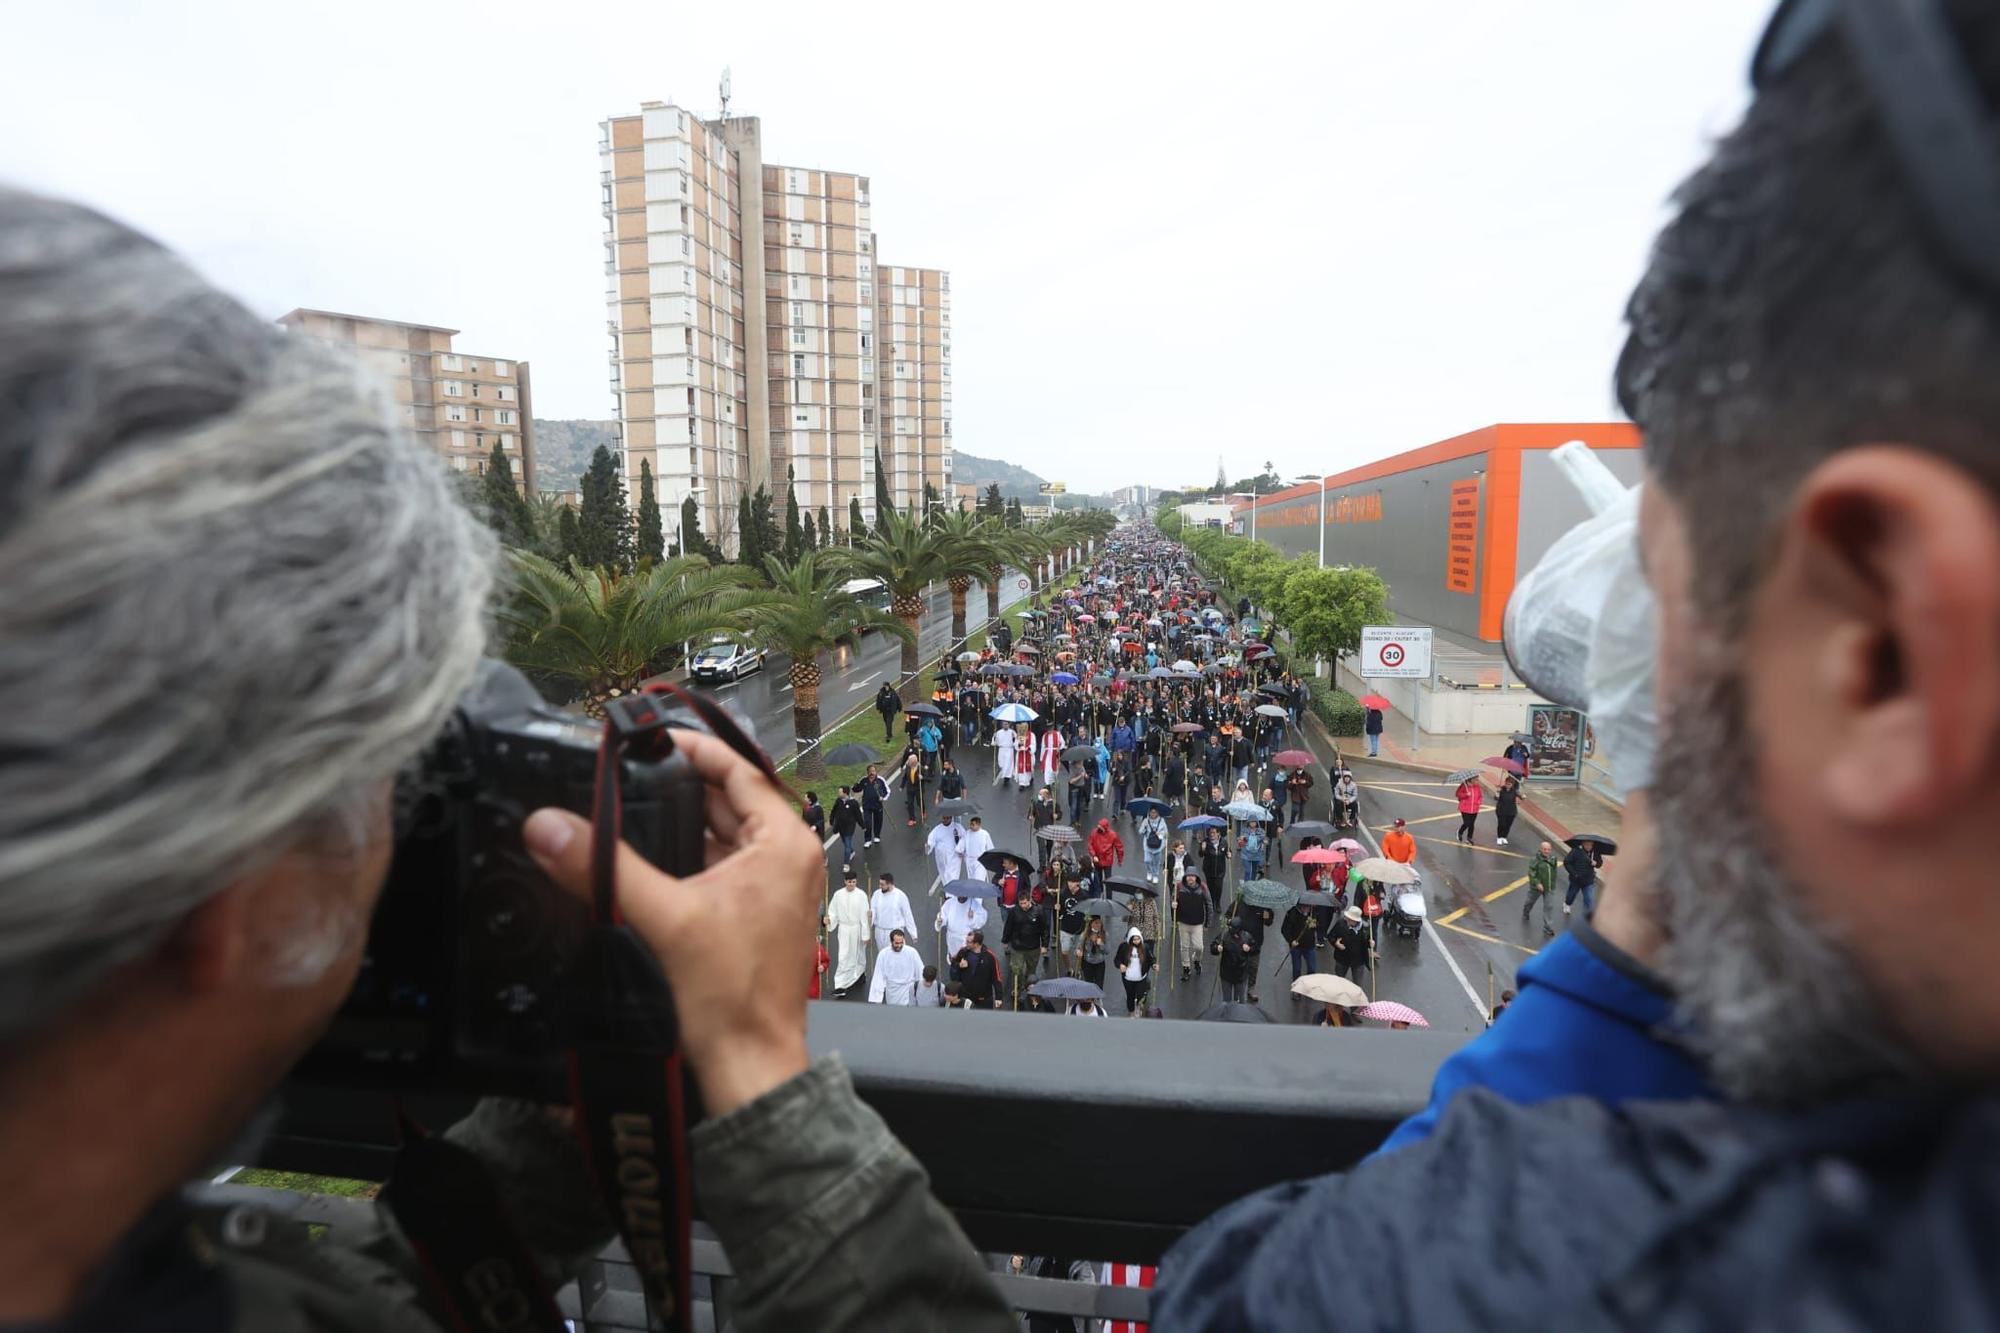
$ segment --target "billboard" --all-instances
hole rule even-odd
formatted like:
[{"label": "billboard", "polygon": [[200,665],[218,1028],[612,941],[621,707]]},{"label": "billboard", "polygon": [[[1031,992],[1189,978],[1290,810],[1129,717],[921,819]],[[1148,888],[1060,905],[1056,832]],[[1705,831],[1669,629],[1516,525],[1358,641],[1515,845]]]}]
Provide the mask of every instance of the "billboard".
[{"label": "billboard", "polygon": [[1532,780],[1579,781],[1584,731],[1584,715],[1577,710],[1557,705],[1535,704],[1528,708],[1531,743],[1527,776]]},{"label": "billboard", "polygon": [[1067,490],[1066,483],[1045,481],[1039,484],[1039,493],[1043,495],[1059,495],[1066,494]]}]

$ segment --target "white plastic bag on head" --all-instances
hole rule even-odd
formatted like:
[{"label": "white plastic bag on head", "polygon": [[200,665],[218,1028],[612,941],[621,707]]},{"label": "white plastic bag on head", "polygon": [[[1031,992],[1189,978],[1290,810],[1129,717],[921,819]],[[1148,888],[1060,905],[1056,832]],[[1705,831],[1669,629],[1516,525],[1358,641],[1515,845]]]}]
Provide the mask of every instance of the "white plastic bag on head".
[{"label": "white plastic bag on head", "polygon": [[1655,695],[1656,603],[1640,569],[1637,547],[1639,487],[1625,488],[1582,442],[1570,442],[1551,454],[1594,512],[1592,517],[1568,531],[1516,585],[1505,612],[1503,645],[1515,670],[1530,687],[1553,701],[1585,711],[1619,788],[1627,793],[1651,785],[1658,725]]}]

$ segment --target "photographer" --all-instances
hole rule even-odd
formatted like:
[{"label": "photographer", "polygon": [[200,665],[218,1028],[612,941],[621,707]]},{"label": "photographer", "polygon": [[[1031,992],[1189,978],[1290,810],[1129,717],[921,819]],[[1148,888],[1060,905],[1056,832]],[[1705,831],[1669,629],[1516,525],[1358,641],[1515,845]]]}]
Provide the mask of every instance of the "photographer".
[{"label": "photographer", "polygon": [[[76,205],[0,192],[0,771],[0,1174],[11,1219],[0,1236],[0,1323],[75,1328],[446,1328],[394,1224],[352,1249],[236,1208],[219,1217],[181,1202],[177,1187],[215,1163],[340,1006],[356,973],[392,850],[392,777],[430,742],[473,675],[484,647],[492,543],[452,498],[444,471],[346,362],[255,317],[145,238]],[[625,849],[618,871],[619,907],[671,976],[683,1016],[682,1047],[710,1118],[691,1133],[697,1192],[738,1273],[738,1328],[1006,1326],[1007,1313],[950,1216],[929,1199],[922,1171],[856,1097],[838,1060],[808,1061],[804,1015],[822,863],[818,841],[756,769],[711,737],[677,733],[679,749],[708,787],[709,866],[674,882]],[[446,1135],[487,1163],[523,1242],[556,1271],[610,1236],[574,1139],[542,1107],[491,1099]],[[544,809],[526,822],[524,844],[567,891],[586,891],[591,833],[580,817]],[[741,947],[775,935],[798,950]]]}]

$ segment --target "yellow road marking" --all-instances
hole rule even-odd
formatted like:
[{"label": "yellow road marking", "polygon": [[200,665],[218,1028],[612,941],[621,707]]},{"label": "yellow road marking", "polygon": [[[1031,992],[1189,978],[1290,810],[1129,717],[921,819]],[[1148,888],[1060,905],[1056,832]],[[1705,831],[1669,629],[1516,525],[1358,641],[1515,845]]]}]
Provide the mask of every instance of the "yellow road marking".
[{"label": "yellow road marking", "polygon": [[1515,949],[1531,956],[1535,954],[1536,950],[1496,937],[1455,925],[1444,919],[1440,919],[1436,924],[1446,929],[1483,941]]},{"label": "yellow road marking", "polygon": [[1415,825],[1430,822],[1435,822],[1455,819],[1459,817],[1456,812],[1449,812],[1439,815],[1408,820],[1404,821],[1408,825]]},{"label": "yellow road marking", "polygon": [[1453,845],[1463,849],[1471,850],[1487,854],[1494,854],[1521,859],[1530,859],[1524,853],[1472,844],[1421,835],[1413,835],[1417,841],[1437,843],[1441,845]]},{"label": "yellow road marking", "polygon": [[1381,787],[1377,784],[1356,784],[1360,788],[1366,790],[1387,790],[1396,795],[1404,797],[1429,800],[1456,805],[1456,798],[1421,792]]},{"label": "yellow road marking", "polygon": [[[1528,883],[1528,877],[1522,876],[1505,885],[1501,888],[1483,897],[1482,902],[1493,902]],[[1449,913],[1438,920],[1437,924],[1448,926],[1469,913],[1469,907],[1461,907]]]}]

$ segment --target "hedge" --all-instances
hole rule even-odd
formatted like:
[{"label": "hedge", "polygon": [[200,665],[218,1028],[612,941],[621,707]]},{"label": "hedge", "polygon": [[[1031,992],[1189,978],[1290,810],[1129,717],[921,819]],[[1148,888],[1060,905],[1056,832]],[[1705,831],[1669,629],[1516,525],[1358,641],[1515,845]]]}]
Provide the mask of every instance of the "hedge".
[{"label": "hedge", "polygon": [[1333,737],[1357,737],[1363,734],[1365,711],[1355,696],[1345,690],[1334,687],[1316,677],[1307,677],[1311,708]]}]

